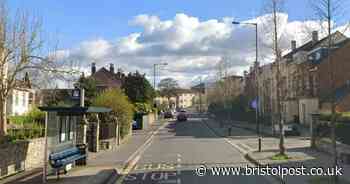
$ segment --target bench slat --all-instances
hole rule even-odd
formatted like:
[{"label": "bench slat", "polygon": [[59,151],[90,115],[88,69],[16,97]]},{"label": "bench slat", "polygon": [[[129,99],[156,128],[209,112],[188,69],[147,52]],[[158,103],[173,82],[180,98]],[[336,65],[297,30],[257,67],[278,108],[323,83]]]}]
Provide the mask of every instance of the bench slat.
[{"label": "bench slat", "polygon": [[79,149],[77,148],[70,148],[59,152],[53,153],[49,155],[49,158],[51,166],[55,168],[59,168],[71,163],[77,160],[84,158],[86,158],[86,156],[85,154],[81,154]]}]

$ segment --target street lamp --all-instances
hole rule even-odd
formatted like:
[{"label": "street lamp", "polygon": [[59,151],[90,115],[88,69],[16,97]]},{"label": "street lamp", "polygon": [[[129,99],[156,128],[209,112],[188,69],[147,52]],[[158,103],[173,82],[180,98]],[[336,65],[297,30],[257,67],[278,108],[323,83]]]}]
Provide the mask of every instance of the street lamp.
[{"label": "street lamp", "polygon": [[156,90],[156,68],[159,66],[166,66],[169,64],[167,63],[156,63],[152,66],[154,67],[153,70],[154,68],[153,75],[154,73],[154,78],[152,79],[154,79],[153,83],[154,87],[154,90]]},{"label": "street lamp", "polygon": [[258,151],[261,152],[261,141],[260,128],[259,113],[258,111],[260,98],[259,100],[258,77],[257,79],[258,72],[257,67],[259,66],[258,63],[258,24],[256,23],[245,22],[241,22],[233,21],[232,24],[237,25],[250,25],[255,27],[255,43],[256,51],[255,70],[255,74],[256,88],[257,96],[256,101],[257,99],[256,114],[256,122],[257,126],[258,142]]}]

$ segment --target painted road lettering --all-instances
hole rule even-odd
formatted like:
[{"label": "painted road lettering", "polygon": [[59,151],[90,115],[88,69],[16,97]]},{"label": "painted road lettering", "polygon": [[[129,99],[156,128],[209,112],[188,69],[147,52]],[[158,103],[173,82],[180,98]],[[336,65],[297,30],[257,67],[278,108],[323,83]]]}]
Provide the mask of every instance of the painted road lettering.
[{"label": "painted road lettering", "polygon": [[152,180],[150,181],[161,181],[166,180],[164,181],[171,180],[176,180],[177,176],[177,174],[174,170],[173,172],[152,172],[146,173],[148,172],[142,173],[138,173],[128,174],[125,178],[124,180],[127,181],[133,181],[137,180],[137,181],[141,180],[146,181]]},{"label": "painted road lettering", "polygon": [[149,170],[154,170],[152,171],[159,170],[171,170],[175,169],[177,165],[176,164],[168,163],[158,163],[156,164],[152,164],[136,165],[134,169],[135,170],[140,171],[144,170],[148,171]]}]

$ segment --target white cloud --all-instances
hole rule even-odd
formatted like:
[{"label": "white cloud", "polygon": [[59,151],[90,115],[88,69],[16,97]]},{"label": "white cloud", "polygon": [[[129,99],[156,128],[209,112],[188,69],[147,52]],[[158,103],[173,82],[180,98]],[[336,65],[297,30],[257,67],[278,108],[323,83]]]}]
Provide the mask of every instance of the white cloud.
[{"label": "white cloud", "polygon": [[[228,71],[233,74],[242,74],[243,70],[248,69],[255,59],[255,33],[253,27],[232,25],[231,22],[233,19],[229,17],[225,17],[220,20],[215,19],[207,20],[203,20],[184,14],[176,14],[174,18],[169,20],[162,20],[156,16],[144,14],[135,17],[130,22],[129,26],[138,26],[144,29],[141,32],[128,35],[120,38],[115,42],[103,39],[104,38],[82,42],[79,47],[71,49],[63,50],[56,54],[63,58],[81,61],[80,63],[85,70],[93,62],[97,62],[98,67],[112,63],[126,71],[133,71],[138,70],[151,76],[154,63],[168,62],[167,70],[162,70],[162,76],[172,76],[179,80],[180,84],[189,85],[191,80],[200,75],[211,76],[215,73],[216,64],[222,61],[223,57],[229,63],[228,67]],[[321,29],[320,23],[313,21],[295,21],[289,22],[288,15],[280,13],[279,20],[281,47],[286,50],[289,49],[291,40],[296,40],[299,46],[309,40],[312,31]],[[272,53],[270,36],[271,22],[269,22],[271,15],[267,14],[251,20],[245,20],[245,22],[257,22],[259,25],[259,43],[260,56],[259,60],[263,63],[270,62]]]}]

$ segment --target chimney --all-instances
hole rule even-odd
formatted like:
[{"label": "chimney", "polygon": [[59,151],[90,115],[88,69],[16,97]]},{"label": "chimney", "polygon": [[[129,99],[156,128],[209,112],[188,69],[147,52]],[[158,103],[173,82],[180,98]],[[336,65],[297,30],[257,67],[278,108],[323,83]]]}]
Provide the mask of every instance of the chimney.
[{"label": "chimney", "polygon": [[317,42],[319,40],[318,35],[318,31],[313,31],[312,34],[312,40],[313,42]]},{"label": "chimney", "polygon": [[114,64],[111,63],[110,66],[110,72],[114,74]]},{"label": "chimney", "polygon": [[91,74],[92,74],[96,73],[96,63],[92,63],[91,68]]},{"label": "chimney", "polygon": [[291,42],[291,47],[292,51],[296,50],[296,42],[297,41],[293,40]]}]

